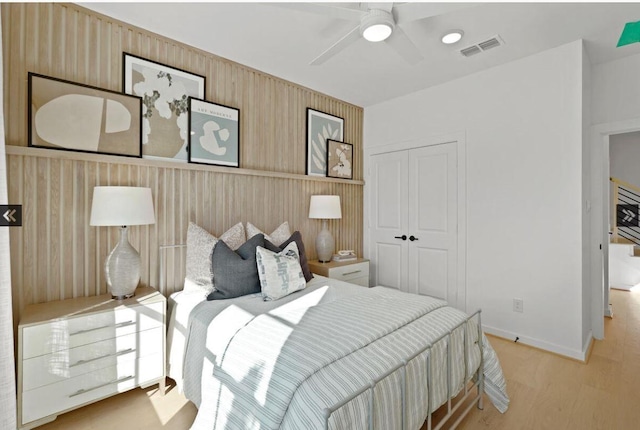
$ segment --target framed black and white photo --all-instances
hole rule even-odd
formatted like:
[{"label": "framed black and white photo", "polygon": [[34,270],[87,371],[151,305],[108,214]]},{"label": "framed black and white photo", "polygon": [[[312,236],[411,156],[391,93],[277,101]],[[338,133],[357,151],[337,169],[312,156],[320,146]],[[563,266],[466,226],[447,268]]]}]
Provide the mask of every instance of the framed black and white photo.
[{"label": "framed black and white photo", "polygon": [[238,109],[190,97],[189,110],[189,162],[234,167],[240,167],[239,153],[240,133],[240,113]]},{"label": "framed black and white photo", "polygon": [[307,110],[306,172],[307,175],[327,177],[327,140],[343,141],[344,119],[322,112],[307,107]]},{"label": "framed black and white photo", "polygon": [[327,142],[327,153],[326,157],[327,161],[327,177],[346,179],[353,179],[353,145],[351,144],[328,139]]},{"label": "framed black and white photo", "polygon": [[135,157],[141,157],[141,98],[116,92],[34,73],[28,73],[28,146]]},{"label": "framed black and white photo", "polygon": [[204,99],[205,95],[205,77],[138,57],[127,53],[123,53],[123,93],[136,95],[142,97],[142,153],[145,158],[168,160],[187,162],[189,137],[188,132],[188,123],[189,97]]}]

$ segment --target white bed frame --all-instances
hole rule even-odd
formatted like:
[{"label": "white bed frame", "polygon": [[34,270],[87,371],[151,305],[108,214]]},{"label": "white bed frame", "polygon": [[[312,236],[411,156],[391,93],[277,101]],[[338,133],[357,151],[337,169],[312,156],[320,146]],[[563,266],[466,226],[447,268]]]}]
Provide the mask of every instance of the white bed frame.
[{"label": "white bed frame", "polygon": [[[406,428],[406,365],[421,354],[431,350],[433,346],[443,339],[447,338],[447,390],[446,415],[439,419],[437,424],[433,427],[433,413],[441,408],[433,409],[430,401],[428,401],[427,430],[439,430],[452,419],[455,413],[467,403],[462,412],[448,428],[454,430],[467,415],[476,403],[479,410],[483,408],[484,377],[483,370],[484,366],[483,349],[483,335],[481,321],[481,310],[478,310],[449,331],[413,355],[405,357],[403,361],[378,378],[370,382],[339,402],[324,410],[325,419],[324,426],[325,430],[329,430],[329,423],[331,415],[357,397],[369,390],[368,429],[373,430],[373,411],[375,388],[378,383],[402,368],[402,430],[412,430]],[[464,364],[464,375],[466,379],[468,372],[468,323],[472,318],[477,318],[478,339],[477,343],[480,351],[480,363],[478,368],[463,384],[464,388],[458,393],[453,393],[452,380],[452,365],[451,336],[453,332],[463,326]],[[184,262],[183,252],[186,251],[186,245],[161,245],[159,249],[159,290],[164,294],[171,293],[166,290],[167,270],[166,264],[168,251],[174,252],[179,249],[182,262]],[[431,372],[431,352],[426,357],[427,392],[432,393]],[[174,286],[175,291],[181,289]],[[184,279],[184,275],[178,278]],[[463,396],[459,396],[463,390]]]}]

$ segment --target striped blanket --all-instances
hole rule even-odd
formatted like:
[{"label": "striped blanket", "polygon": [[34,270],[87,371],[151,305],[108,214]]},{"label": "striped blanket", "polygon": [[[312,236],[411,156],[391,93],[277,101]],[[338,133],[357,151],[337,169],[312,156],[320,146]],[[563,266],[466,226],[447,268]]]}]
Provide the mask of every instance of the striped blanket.
[{"label": "striped blanket", "polygon": [[[412,295],[381,287],[369,289],[321,286],[315,285],[288,297],[284,303],[262,302],[258,296],[230,304],[225,301],[201,303],[192,313],[185,363],[184,380],[185,394],[200,408],[192,429],[305,429],[324,428],[324,411],[380,377],[464,321],[467,315],[436,299]],[[408,363],[406,376],[407,428],[420,428],[429,410],[433,410],[447,401],[446,338]],[[386,429],[400,428],[402,420],[402,370],[391,374],[375,386],[373,428]],[[329,420],[329,428],[346,429],[366,427],[370,392],[366,391],[333,413]],[[489,383],[487,391],[498,408],[505,411],[508,403],[500,366],[489,344],[485,341],[485,369],[491,369],[493,384]],[[451,335],[453,395],[462,388],[465,379],[464,324]],[[471,377],[480,362],[477,327],[470,320],[467,324],[467,378]],[[426,354],[432,354],[432,390],[426,392]]]}]

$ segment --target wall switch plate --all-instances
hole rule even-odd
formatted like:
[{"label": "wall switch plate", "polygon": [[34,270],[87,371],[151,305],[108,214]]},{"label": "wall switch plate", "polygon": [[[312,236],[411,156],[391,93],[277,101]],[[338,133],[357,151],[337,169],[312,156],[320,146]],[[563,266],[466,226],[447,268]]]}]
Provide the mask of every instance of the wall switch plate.
[{"label": "wall switch plate", "polygon": [[513,311],[516,312],[523,313],[523,299],[515,298],[513,300]]}]

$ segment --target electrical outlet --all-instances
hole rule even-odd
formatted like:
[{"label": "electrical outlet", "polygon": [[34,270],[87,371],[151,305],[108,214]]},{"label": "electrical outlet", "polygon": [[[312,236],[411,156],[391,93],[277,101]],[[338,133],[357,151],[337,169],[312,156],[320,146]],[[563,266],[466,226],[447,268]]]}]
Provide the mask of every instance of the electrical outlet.
[{"label": "electrical outlet", "polygon": [[523,313],[523,299],[515,298],[513,300],[513,311],[516,312]]}]

